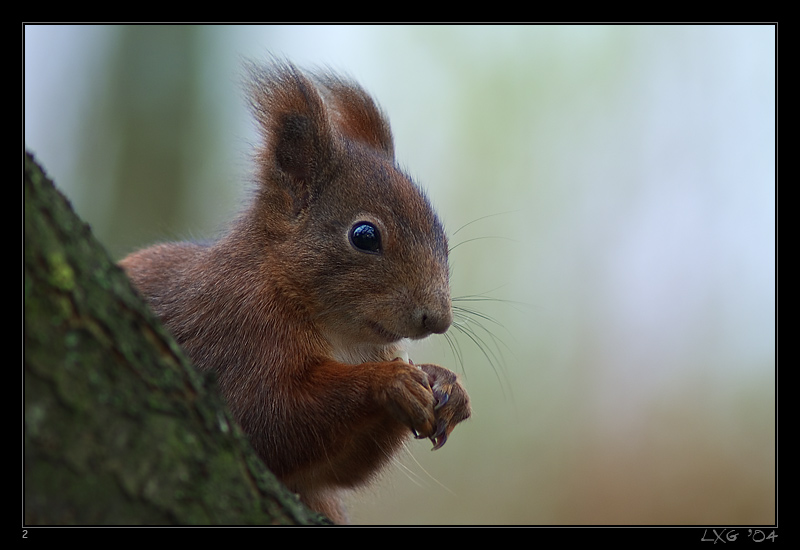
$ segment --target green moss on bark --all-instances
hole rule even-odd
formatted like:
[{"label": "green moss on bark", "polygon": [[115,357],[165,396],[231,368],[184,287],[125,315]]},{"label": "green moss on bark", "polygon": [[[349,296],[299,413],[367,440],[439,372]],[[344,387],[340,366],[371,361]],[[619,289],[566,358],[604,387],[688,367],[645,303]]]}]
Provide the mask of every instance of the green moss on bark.
[{"label": "green moss on bark", "polygon": [[136,294],[122,271],[118,268],[29,154],[25,157],[24,187],[25,203],[24,249],[25,524],[306,524],[320,521],[271,475],[253,453],[241,431],[235,425],[211,382],[199,374]]}]

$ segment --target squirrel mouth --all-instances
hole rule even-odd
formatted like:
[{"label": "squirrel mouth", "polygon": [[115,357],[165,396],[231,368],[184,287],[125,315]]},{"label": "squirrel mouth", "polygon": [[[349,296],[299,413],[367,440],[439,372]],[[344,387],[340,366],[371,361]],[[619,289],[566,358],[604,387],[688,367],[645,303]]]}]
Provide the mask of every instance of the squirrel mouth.
[{"label": "squirrel mouth", "polygon": [[375,334],[377,334],[381,339],[386,341],[386,343],[392,343],[397,342],[403,339],[404,337],[390,331],[385,328],[380,324],[376,322],[369,322],[369,326]]}]

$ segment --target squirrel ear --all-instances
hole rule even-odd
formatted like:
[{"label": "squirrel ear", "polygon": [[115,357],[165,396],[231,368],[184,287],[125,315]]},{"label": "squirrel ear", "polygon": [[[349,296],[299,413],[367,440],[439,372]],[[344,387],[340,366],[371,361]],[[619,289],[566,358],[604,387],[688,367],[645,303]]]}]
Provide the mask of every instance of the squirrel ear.
[{"label": "squirrel ear", "polygon": [[394,149],[392,133],[386,117],[370,96],[358,84],[344,79],[332,73],[328,72],[315,75],[315,81],[319,84],[325,100],[329,104],[331,116],[338,130],[348,138],[365,144],[385,153],[390,159],[394,159]]},{"label": "squirrel ear", "polygon": [[[250,63],[246,65],[250,76],[249,82],[251,106],[261,128],[266,144],[261,159],[289,175],[294,182],[308,185],[333,156],[333,140],[324,104],[313,83],[292,65],[277,62],[265,67]],[[305,190],[295,189],[296,194],[305,194]]]}]

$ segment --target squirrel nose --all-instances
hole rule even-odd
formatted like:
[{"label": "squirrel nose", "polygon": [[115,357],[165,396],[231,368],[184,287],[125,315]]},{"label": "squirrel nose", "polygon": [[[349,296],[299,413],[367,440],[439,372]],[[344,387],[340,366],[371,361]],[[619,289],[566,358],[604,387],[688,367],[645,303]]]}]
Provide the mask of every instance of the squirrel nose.
[{"label": "squirrel nose", "polygon": [[426,309],[421,312],[421,325],[426,333],[431,333],[440,334],[446,332],[452,323],[452,312],[448,303],[448,306],[440,310]]}]

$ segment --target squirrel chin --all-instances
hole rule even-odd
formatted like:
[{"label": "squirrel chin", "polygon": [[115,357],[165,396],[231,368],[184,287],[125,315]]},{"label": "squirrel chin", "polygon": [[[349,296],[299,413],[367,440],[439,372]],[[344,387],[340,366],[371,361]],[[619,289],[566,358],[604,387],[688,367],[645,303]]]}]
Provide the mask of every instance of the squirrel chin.
[{"label": "squirrel chin", "polygon": [[391,361],[396,359],[400,359],[409,364],[409,355],[407,349],[408,339],[404,339],[388,344],[377,344],[361,342],[347,342],[335,337],[328,335],[328,340],[331,346],[331,356],[336,360],[343,363],[355,365],[367,362],[376,362]]}]

